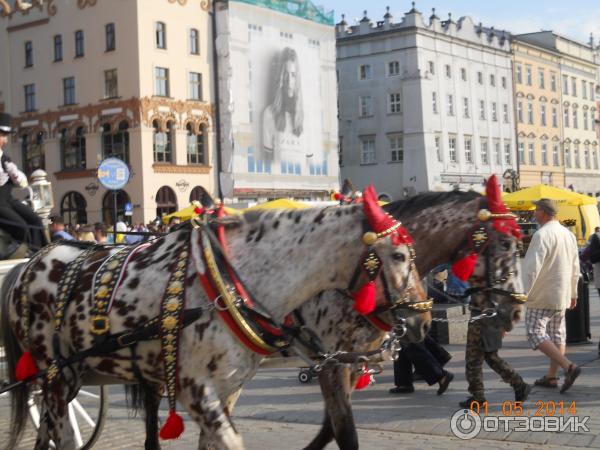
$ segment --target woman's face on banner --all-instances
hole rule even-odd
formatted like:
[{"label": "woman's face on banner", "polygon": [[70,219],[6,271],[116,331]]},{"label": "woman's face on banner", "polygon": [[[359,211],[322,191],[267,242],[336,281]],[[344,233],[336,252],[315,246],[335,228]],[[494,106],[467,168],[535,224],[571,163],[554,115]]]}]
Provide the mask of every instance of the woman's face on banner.
[{"label": "woman's face on banner", "polygon": [[297,73],[296,69],[296,65],[294,61],[288,60],[285,64],[285,68],[283,76],[283,88],[286,95],[290,98],[294,97],[294,95],[296,84]]}]

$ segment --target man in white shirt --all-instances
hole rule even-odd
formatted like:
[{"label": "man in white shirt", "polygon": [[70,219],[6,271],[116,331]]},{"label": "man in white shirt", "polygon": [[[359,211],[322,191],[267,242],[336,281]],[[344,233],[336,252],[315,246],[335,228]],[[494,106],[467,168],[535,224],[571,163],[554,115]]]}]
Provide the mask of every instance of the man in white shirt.
[{"label": "man in white shirt", "polygon": [[523,282],[529,296],[525,320],[529,342],[534,350],[538,349],[550,358],[550,366],[546,375],[536,381],[535,385],[545,387],[558,387],[557,372],[560,365],[565,371],[564,382],[560,391],[562,393],[569,389],[582,370],[565,357],[566,336],[565,317],[565,310],[575,308],[577,301],[577,287],[579,276],[579,259],[576,238],[569,230],[560,224],[556,218],[558,208],[553,200],[542,199],[536,202],[535,218],[541,227],[533,236],[523,264]]}]

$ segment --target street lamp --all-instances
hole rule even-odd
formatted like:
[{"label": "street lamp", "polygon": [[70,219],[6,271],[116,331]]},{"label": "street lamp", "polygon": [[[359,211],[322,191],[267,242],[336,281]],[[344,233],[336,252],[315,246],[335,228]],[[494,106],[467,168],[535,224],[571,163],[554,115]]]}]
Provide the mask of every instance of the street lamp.
[{"label": "street lamp", "polygon": [[32,182],[30,186],[32,191],[32,202],[34,211],[43,219],[47,219],[54,205],[53,200],[53,193],[51,183],[47,178],[47,173],[41,169],[36,169],[31,175]]}]

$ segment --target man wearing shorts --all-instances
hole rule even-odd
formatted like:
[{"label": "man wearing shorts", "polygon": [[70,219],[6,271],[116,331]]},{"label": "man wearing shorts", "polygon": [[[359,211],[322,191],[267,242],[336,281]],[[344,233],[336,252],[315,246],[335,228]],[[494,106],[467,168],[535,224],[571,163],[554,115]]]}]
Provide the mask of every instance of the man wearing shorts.
[{"label": "man wearing shorts", "polygon": [[525,290],[529,292],[525,321],[528,339],[533,349],[538,349],[551,359],[547,374],[534,383],[538,386],[554,388],[558,386],[557,372],[560,365],[565,371],[564,381],[560,391],[562,393],[570,388],[582,370],[565,357],[566,334],[565,319],[565,310],[575,308],[577,301],[577,287],[579,276],[579,259],[576,238],[569,230],[560,224],[556,218],[559,209],[553,200],[542,199],[536,202],[535,218],[541,227],[533,236],[523,264],[523,279]]}]

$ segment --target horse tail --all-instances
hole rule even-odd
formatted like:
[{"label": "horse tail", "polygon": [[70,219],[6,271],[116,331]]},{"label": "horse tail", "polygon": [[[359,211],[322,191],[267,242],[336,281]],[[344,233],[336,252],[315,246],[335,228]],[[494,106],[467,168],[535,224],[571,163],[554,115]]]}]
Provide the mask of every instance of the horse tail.
[{"label": "horse tail", "polygon": [[158,421],[158,412],[161,400],[160,389],[160,385],[151,383],[143,380],[139,384],[131,385],[125,385],[126,398],[128,407],[133,410],[133,414],[136,415],[142,410],[145,423],[146,434],[145,449],[156,449],[161,448],[158,439],[159,432]]},{"label": "horse tail", "polygon": [[[5,352],[7,376],[10,383],[16,382],[15,374],[16,364],[22,353],[20,345],[10,325],[9,314],[10,293],[15,282],[22,269],[23,264],[19,264],[10,270],[4,277],[0,291],[0,331],[2,334],[2,344]],[[12,449],[16,446],[20,439],[26,424],[28,415],[27,404],[29,392],[27,384],[23,384],[10,391],[11,397],[11,420],[12,426],[7,449]]]}]

